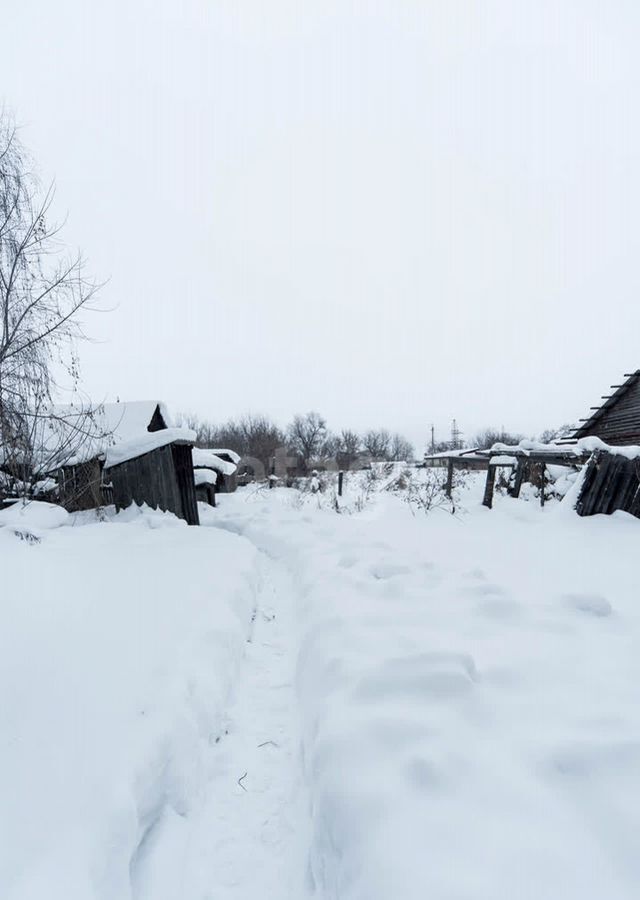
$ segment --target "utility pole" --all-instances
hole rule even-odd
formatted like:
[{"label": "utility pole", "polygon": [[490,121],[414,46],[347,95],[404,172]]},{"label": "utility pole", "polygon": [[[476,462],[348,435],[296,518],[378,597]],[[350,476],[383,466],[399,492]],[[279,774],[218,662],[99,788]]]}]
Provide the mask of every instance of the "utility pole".
[{"label": "utility pole", "polygon": [[462,444],[461,437],[462,439],[462,433],[458,427],[455,417],[452,422],[451,433],[451,448],[455,450],[461,448]]},{"label": "utility pole", "polygon": [[431,454],[435,453],[435,431],[434,426],[435,425],[431,424]]}]

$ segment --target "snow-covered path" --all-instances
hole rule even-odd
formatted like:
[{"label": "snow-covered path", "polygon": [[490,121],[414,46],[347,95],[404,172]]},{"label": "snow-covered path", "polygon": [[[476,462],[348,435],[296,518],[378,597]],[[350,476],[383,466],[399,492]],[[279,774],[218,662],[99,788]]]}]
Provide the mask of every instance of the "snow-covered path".
[{"label": "snow-covered path", "polygon": [[300,707],[304,773],[310,798],[311,828],[307,848],[309,891],[318,900],[508,900],[601,900],[636,900],[640,886],[637,837],[640,819],[634,799],[640,786],[640,714],[634,698],[640,670],[634,635],[640,635],[636,569],[638,522],[625,516],[585,521],[554,507],[544,508],[507,499],[490,513],[472,501],[467,515],[457,518],[438,513],[413,518],[403,505],[391,500],[359,516],[342,516],[310,505],[302,509],[285,495],[231,499],[219,518],[289,569],[300,623],[297,693]]},{"label": "snow-covered path", "polygon": [[163,822],[146,846],[134,880],[133,900],[249,900],[260,897],[276,900],[301,900],[303,892],[307,813],[298,757],[299,737],[294,690],[296,647],[293,618],[293,595],[290,580],[284,568],[262,555],[260,561],[261,574],[250,630],[218,735],[212,736],[200,801],[188,816],[186,826],[173,827],[171,821]]},{"label": "snow-covered path", "polygon": [[[189,900],[248,900],[259,897],[277,900],[300,900],[303,878],[306,811],[298,757],[299,733],[294,692],[295,646],[291,584],[285,571],[265,558],[264,573],[246,653],[228,710],[224,731],[214,748],[211,777],[206,790],[206,800],[192,823],[192,837],[186,854],[185,877],[180,896]],[[158,892],[151,892],[148,899],[158,900]]]},{"label": "snow-covered path", "polygon": [[[286,572],[240,536],[216,528],[189,529],[171,516],[133,511],[113,522],[43,531],[35,543],[24,542],[11,530],[0,527],[0,563],[14,560],[0,606],[0,766],[0,896],[9,900],[245,900],[257,897],[298,900],[302,899],[308,814],[300,779],[294,674],[297,646],[292,618],[293,594]],[[116,561],[123,589],[114,594],[109,579],[93,580],[90,594],[83,578],[68,582],[69,560],[91,573],[99,570],[107,550]]]}]

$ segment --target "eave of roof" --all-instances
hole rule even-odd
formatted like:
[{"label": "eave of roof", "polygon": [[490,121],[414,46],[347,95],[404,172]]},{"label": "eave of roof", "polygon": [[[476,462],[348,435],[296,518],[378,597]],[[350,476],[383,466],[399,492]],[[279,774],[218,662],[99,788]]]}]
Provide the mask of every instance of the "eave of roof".
[{"label": "eave of roof", "polygon": [[605,402],[598,407],[589,418],[583,420],[584,423],[577,429],[571,437],[575,439],[588,436],[596,422],[611,408],[616,405],[632,386],[640,377],[640,369],[632,373],[625,373],[626,381],[621,385],[614,385],[610,386],[615,389],[613,393],[604,399]]}]

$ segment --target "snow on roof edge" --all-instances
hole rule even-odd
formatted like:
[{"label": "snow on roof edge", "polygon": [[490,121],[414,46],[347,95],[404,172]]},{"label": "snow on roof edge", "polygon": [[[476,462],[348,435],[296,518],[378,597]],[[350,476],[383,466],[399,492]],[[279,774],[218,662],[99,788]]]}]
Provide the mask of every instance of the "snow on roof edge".
[{"label": "snow on roof edge", "polygon": [[196,433],[190,429],[179,427],[163,429],[155,432],[147,432],[129,441],[120,443],[107,449],[104,467],[106,469],[116,466],[172,443],[184,443],[193,444],[196,439]]},{"label": "snow on roof edge", "polygon": [[199,486],[203,484],[210,484],[215,485],[217,481],[218,475],[217,471],[205,468],[194,468],[194,481],[196,486]]},{"label": "snow on roof edge", "polygon": [[206,448],[219,457],[222,454],[226,454],[230,456],[230,457],[237,466],[241,460],[241,456],[233,450],[226,448]]},{"label": "snow on roof edge", "polygon": [[227,476],[233,475],[237,469],[237,465],[220,458],[213,450],[194,447],[192,451],[192,459],[194,468],[208,468],[216,470]]}]

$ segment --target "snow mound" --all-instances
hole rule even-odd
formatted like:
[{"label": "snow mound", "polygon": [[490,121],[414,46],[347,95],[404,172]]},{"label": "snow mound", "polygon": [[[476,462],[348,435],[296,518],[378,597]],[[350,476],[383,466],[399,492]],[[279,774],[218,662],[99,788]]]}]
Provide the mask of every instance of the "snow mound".
[{"label": "snow mound", "polygon": [[[260,576],[258,553],[243,539],[216,529],[148,528],[149,521],[178,521],[141,511],[103,523],[56,529],[33,547],[16,541],[7,529],[0,529],[0,559],[12,562],[2,567],[2,602],[0,606],[0,798],[0,894],[3,900],[177,900],[182,897],[178,849],[189,833],[190,815],[198,805],[210,779],[216,741],[225,732],[224,711],[249,636]],[[166,863],[165,884],[155,882],[156,847],[158,865]],[[25,516],[43,521],[43,504],[30,504],[40,511]]]},{"label": "snow mound", "polygon": [[63,507],[42,501],[32,501],[25,503],[18,501],[0,512],[0,527],[6,527],[34,532],[56,528],[68,524],[69,514]]}]

